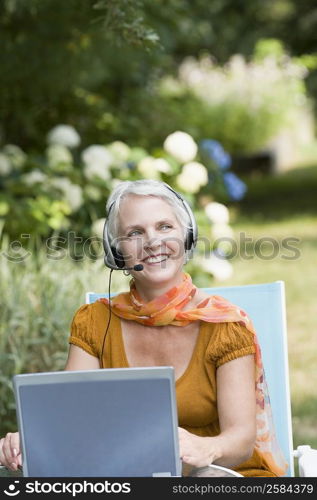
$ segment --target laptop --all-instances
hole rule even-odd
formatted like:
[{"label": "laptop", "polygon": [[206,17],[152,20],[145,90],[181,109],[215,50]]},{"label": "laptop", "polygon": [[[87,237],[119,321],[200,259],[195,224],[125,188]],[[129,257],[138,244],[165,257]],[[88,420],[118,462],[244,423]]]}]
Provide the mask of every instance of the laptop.
[{"label": "laptop", "polygon": [[181,461],[179,457],[177,408],[175,390],[174,367],[145,367],[143,368],[128,368],[22,374],[13,377],[13,381],[17,412],[18,428],[20,433],[23,461],[23,477],[136,477],[181,476]]}]

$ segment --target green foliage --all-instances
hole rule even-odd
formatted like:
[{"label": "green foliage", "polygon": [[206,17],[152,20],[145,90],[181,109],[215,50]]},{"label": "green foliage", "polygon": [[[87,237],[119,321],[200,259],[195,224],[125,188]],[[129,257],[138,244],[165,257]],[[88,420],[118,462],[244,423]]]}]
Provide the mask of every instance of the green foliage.
[{"label": "green foliage", "polygon": [[[122,57],[126,50],[130,52],[135,45],[136,58],[144,50],[155,45],[156,37],[152,30],[144,26],[140,15],[141,1],[117,0],[104,2],[93,0],[70,0],[66,2],[31,0],[27,2],[19,0],[15,2],[6,2],[0,5],[0,43],[1,47],[0,60],[1,67],[0,86],[0,139],[2,143],[12,142],[17,143],[23,147],[32,145],[39,147],[43,138],[43,130],[47,130],[57,122],[65,121],[76,126],[80,130],[95,129],[97,121],[109,128],[109,118],[114,120],[116,105],[115,98],[117,80],[121,78],[120,74],[130,70]],[[126,45],[118,49],[117,45],[119,40]],[[137,73],[136,67],[132,72],[132,80]],[[133,68],[133,57],[128,57]]]},{"label": "green foliage", "polygon": [[261,39],[257,41],[256,46],[254,52],[254,60],[257,61],[257,60],[262,61],[267,57],[273,56],[280,60],[285,56],[285,52],[283,44],[280,40],[271,38],[269,39]]},{"label": "green foliage", "polygon": [[155,46],[159,40],[158,36],[153,30],[144,24],[144,19],[142,15],[142,10],[144,1],[140,0],[98,0],[93,6],[93,8],[103,13],[95,22],[102,21],[104,25],[104,29],[107,35],[113,43],[118,45],[129,44],[146,48]]},{"label": "green foliage", "polygon": [[[117,139],[147,148],[154,147],[163,140],[163,136],[179,128],[175,97],[169,102],[162,102],[155,90],[156,80],[164,75],[175,75],[179,64],[188,55],[199,59],[203,53],[213,54],[220,66],[228,61],[233,53],[245,54],[247,61],[259,37],[279,37],[292,54],[299,56],[306,54],[304,63],[310,68],[309,85],[313,84],[316,73],[314,60],[315,52],[309,14],[313,6],[312,0],[298,3],[293,0],[238,2],[234,0],[219,0],[211,2],[207,10],[205,0],[194,2],[187,0],[152,1],[148,0],[71,0],[57,3],[53,0],[4,0],[0,6],[0,62],[2,71],[0,77],[0,142],[15,143],[29,150],[33,147],[40,150],[45,132],[57,123],[68,123],[74,125],[88,144],[108,142]],[[194,129],[206,130],[209,122],[206,117],[196,124],[187,123],[187,131],[197,138]],[[304,30],[298,12],[306,18],[307,26]],[[300,34],[300,49],[296,45],[294,33]],[[229,119],[225,126],[234,133],[234,126]],[[221,138],[208,129],[207,137]],[[247,115],[243,116],[247,122],[254,118]],[[195,104],[192,100],[192,105],[188,105],[190,113]],[[240,148],[240,140],[233,147]],[[164,117],[160,116],[160,110],[164,110]],[[236,114],[244,114],[237,108]]]}]

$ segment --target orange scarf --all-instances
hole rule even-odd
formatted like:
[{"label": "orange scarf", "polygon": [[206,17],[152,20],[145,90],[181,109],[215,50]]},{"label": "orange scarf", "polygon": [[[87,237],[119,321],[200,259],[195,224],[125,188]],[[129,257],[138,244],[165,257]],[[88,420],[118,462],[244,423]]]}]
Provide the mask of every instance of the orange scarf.
[{"label": "orange scarf", "polygon": [[[270,469],[279,476],[284,474],[288,466],[279,447],[274,430],[271,407],[267,388],[259,343],[251,320],[243,310],[220,296],[213,295],[196,305],[194,309],[184,311],[183,307],[190,301],[197,291],[197,287],[193,284],[189,274],[184,273],[182,284],[172,288],[164,294],[149,302],[144,303],[137,292],[133,278],[130,284],[130,292],[120,293],[111,300],[111,306],[112,312],[121,318],[132,320],[150,326],[174,325],[179,326],[187,325],[189,322],[199,320],[216,323],[221,322],[238,322],[244,326],[253,333],[256,350],[255,356],[256,422],[257,426],[256,447],[266,461]],[[108,305],[108,299],[100,299],[100,301]]]}]

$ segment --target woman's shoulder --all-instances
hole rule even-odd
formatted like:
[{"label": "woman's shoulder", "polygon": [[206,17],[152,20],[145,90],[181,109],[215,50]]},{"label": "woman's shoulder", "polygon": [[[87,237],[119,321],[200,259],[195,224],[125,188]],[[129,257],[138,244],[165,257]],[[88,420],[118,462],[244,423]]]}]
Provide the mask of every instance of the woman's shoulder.
[{"label": "woman's shoulder", "polygon": [[[253,353],[255,352],[255,340],[254,333],[247,328],[244,321],[214,321],[203,320],[205,336],[207,335],[206,341],[208,345],[206,352],[208,359],[216,363],[217,366],[237,357]],[[202,290],[198,290],[196,300],[196,304],[203,303],[206,299],[210,299],[211,295]],[[217,295],[217,298],[226,301],[226,299]]]},{"label": "woman's shoulder", "polygon": [[106,323],[109,316],[108,307],[104,304],[100,302],[93,302],[95,303],[81,305],[75,312],[71,324],[70,330],[69,343],[73,344],[83,349],[95,357],[99,357],[100,345],[100,341],[104,333]]},{"label": "woman's shoulder", "polygon": [[236,321],[232,322],[229,321],[210,324],[210,328],[206,327],[209,334],[208,339],[209,340],[206,353],[208,358],[218,366],[226,362],[241,356],[255,353],[255,339],[254,335],[243,323]]},{"label": "woman's shoulder", "polygon": [[105,301],[96,301],[89,304],[84,304],[79,307],[75,312],[73,318],[72,323],[81,324],[85,324],[83,323],[89,324],[96,321],[102,321],[108,319],[109,313],[109,304]]},{"label": "woman's shoulder", "polygon": [[[109,305],[105,302],[97,301],[93,303],[81,305],[76,311],[71,322],[70,333],[70,342],[85,348],[85,346],[93,346],[95,352],[99,352],[98,348],[100,341],[103,337],[109,318]],[[111,316],[111,329],[117,330],[120,319],[113,314]]]}]

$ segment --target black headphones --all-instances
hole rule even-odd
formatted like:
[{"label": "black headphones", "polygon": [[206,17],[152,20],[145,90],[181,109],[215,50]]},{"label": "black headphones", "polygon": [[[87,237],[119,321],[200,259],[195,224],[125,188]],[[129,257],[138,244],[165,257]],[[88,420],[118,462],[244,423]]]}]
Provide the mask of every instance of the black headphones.
[{"label": "black headphones", "polygon": [[[110,237],[109,232],[108,219],[107,219],[104,226],[103,233],[103,245],[105,254],[104,259],[105,265],[112,269],[119,270],[125,268],[125,264],[123,256],[115,247],[111,245]],[[190,221],[190,225],[187,232],[184,244],[184,247],[187,252],[190,258],[192,254],[197,242],[198,231],[196,222],[192,211],[188,203],[183,198],[179,193],[174,190],[167,184],[163,183],[165,187],[171,191],[182,203],[189,217]],[[113,206],[114,202],[109,206],[108,217]]]}]

